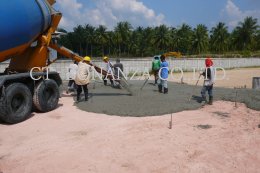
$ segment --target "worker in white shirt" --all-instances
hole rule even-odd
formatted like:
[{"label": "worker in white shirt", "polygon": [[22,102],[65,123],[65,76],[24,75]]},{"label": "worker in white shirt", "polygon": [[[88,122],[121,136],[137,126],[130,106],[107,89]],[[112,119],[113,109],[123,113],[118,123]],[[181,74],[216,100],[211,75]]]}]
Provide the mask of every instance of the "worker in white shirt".
[{"label": "worker in white shirt", "polygon": [[68,68],[69,74],[69,80],[68,87],[66,91],[67,94],[70,94],[68,93],[72,91],[74,92],[76,88],[75,79],[78,68],[78,62],[76,61],[74,61],[74,63],[69,65],[69,70]]},{"label": "worker in white shirt", "polygon": [[107,79],[109,78],[112,88],[114,85],[113,77],[114,73],[113,70],[113,66],[111,62],[110,62],[108,57],[106,56],[102,58],[104,59],[103,60],[106,64],[106,70],[108,74],[103,77],[104,85],[107,85]]}]

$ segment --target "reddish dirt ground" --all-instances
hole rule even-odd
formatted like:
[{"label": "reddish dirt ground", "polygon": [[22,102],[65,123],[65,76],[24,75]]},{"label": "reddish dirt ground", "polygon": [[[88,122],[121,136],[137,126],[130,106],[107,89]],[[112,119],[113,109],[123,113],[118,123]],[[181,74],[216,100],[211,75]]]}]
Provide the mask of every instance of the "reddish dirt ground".
[{"label": "reddish dirt ground", "polygon": [[61,99],[59,108],[49,113],[38,113],[29,119],[21,123],[14,125],[0,125],[0,172],[7,173],[86,173],[88,172],[99,173],[109,172],[114,173],[162,173],[185,172],[223,172],[227,173],[240,172],[245,172],[256,173],[259,171],[260,159],[260,129],[258,126],[260,123],[260,112],[248,109],[243,104],[239,104],[238,108],[234,108],[234,103],[221,101],[215,102],[213,106],[206,106],[198,110],[190,111],[185,111],[173,114],[173,127],[169,130],[170,115],[136,118],[138,117],[121,117],[90,113],[82,111],[73,106],[73,100],[69,97],[65,97]]}]

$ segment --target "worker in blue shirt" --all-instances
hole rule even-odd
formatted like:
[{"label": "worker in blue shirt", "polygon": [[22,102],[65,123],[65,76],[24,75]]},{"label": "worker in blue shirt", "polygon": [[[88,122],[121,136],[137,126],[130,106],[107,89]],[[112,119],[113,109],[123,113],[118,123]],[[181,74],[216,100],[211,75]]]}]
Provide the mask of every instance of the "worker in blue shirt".
[{"label": "worker in blue shirt", "polygon": [[158,86],[159,91],[161,94],[163,89],[163,93],[166,94],[168,93],[168,88],[167,84],[169,69],[169,65],[167,61],[166,62],[166,57],[163,55],[160,56],[161,63],[160,67],[159,76],[160,82]]}]

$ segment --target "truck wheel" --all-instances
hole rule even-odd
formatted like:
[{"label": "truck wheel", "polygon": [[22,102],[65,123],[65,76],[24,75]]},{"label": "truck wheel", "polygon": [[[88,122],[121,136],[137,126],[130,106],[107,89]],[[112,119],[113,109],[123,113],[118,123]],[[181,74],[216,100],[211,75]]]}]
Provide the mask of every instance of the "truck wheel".
[{"label": "truck wheel", "polygon": [[28,117],[31,113],[32,105],[32,95],[28,87],[25,85],[21,83],[13,83],[6,88],[4,97],[0,103],[0,117],[4,122],[12,124],[21,122],[28,118]]},{"label": "truck wheel", "polygon": [[33,103],[34,107],[35,108],[39,111],[43,112],[47,112],[53,110],[57,107],[59,99],[59,88],[57,84],[54,80],[50,79],[51,80],[44,80],[39,83],[36,87],[34,91],[33,99]]}]

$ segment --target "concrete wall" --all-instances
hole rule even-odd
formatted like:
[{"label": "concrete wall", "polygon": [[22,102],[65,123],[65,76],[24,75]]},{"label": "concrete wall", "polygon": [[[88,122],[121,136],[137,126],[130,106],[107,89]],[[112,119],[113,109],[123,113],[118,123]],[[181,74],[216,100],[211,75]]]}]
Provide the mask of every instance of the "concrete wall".
[{"label": "concrete wall", "polygon": [[[256,66],[260,66],[260,58],[217,58],[219,59],[214,59],[214,66],[217,67],[221,67],[226,69],[229,68],[250,67]],[[125,74],[132,73],[137,70],[140,73],[144,71],[148,71],[152,68],[151,67],[152,58],[147,58],[145,59],[122,59],[121,62],[122,62],[124,66],[124,70]],[[190,59],[169,59],[170,68],[182,68],[184,72],[185,71],[192,71],[195,67],[195,69],[199,69],[204,67],[204,59],[194,59],[188,58]],[[60,60],[50,66],[50,69],[56,71],[60,73],[62,79],[64,80],[68,79],[68,70],[69,64],[73,62],[70,60]],[[0,72],[3,72],[6,67],[8,66],[8,62],[3,62],[1,63],[0,64]],[[101,61],[94,61],[92,62],[98,66],[105,68],[104,67],[104,63]],[[115,64],[115,60],[111,59],[112,63]]]}]

